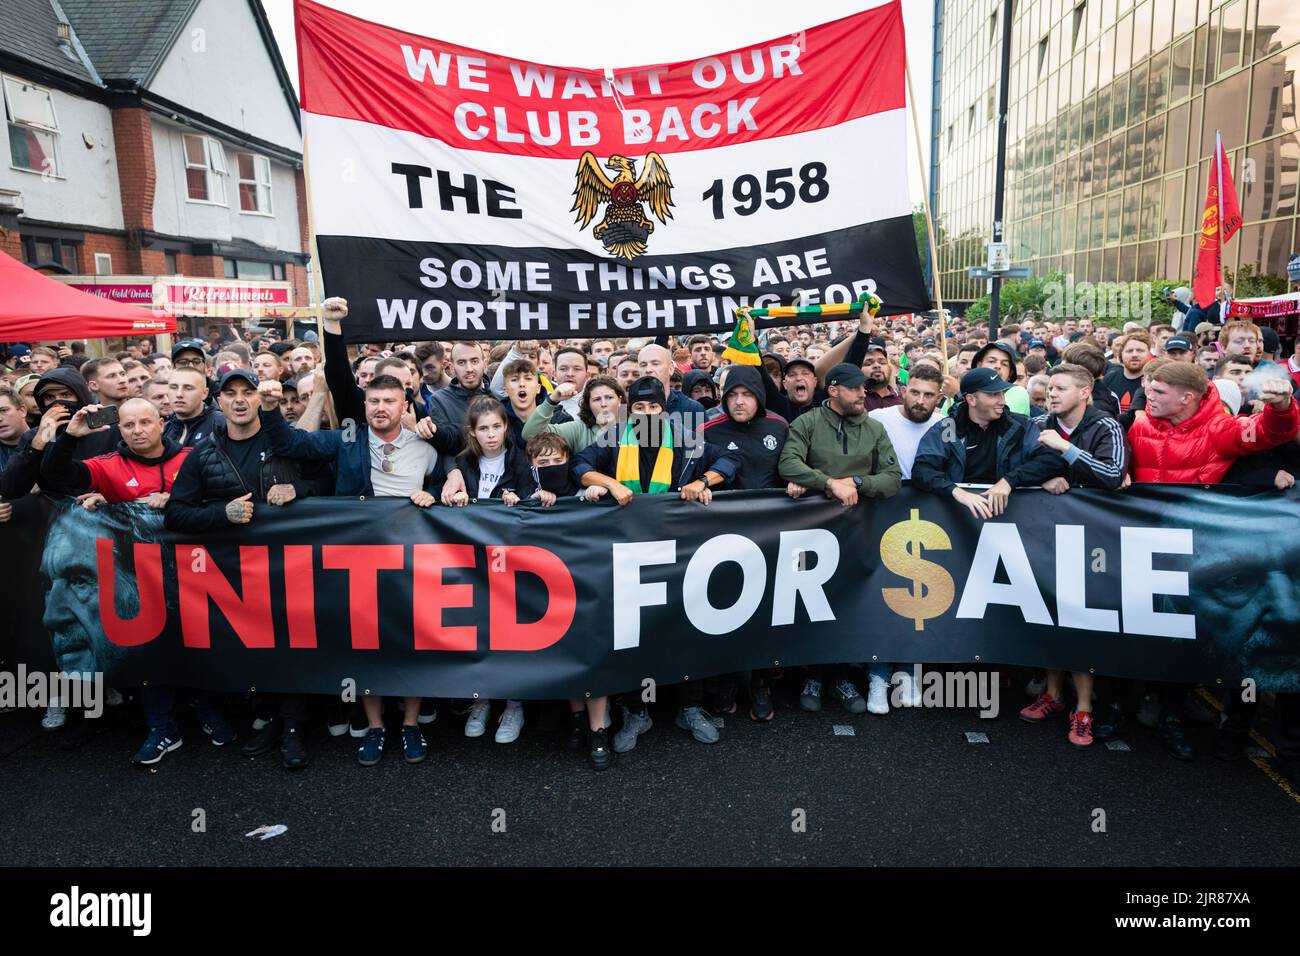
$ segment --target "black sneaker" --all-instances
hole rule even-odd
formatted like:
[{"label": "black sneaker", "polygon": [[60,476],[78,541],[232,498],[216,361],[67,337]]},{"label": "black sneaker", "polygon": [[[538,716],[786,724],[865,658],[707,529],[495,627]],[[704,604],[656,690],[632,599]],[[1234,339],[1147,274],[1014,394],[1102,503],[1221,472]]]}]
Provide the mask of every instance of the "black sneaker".
[{"label": "black sneaker", "polygon": [[738,688],[735,681],[729,678],[724,678],[717,688],[714,697],[714,704],[711,709],[713,713],[723,715],[731,715],[736,713],[737,707],[736,701]]},{"label": "black sneaker", "polygon": [[1186,739],[1181,718],[1177,717],[1166,717],[1161,722],[1158,729],[1158,733],[1161,740],[1170,754],[1177,759],[1187,761],[1193,760],[1195,756],[1195,750],[1192,744]]},{"label": "black sneaker", "polygon": [[281,754],[283,766],[290,770],[302,769],[308,765],[309,758],[301,725],[296,721],[286,721],[281,746]]},{"label": "black sneaker", "polygon": [[1093,736],[1096,741],[1104,742],[1121,738],[1127,732],[1127,721],[1122,707],[1117,704],[1111,703],[1102,707],[1094,717]]},{"label": "black sneaker", "polygon": [[1214,755],[1216,759],[1227,762],[1234,762],[1241,759],[1245,756],[1245,748],[1248,737],[1248,732],[1240,729],[1225,727],[1220,729]]},{"label": "black sneaker", "polygon": [[759,683],[751,686],[751,701],[750,716],[753,721],[764,722],[773,720],[775,710],[770,687],[765,683]]},{"label": "black sneaker", "polygon": [[589,756],[593,769],[597,771],[602,771],[608,768],[611,758],[607,730],[591,731]]},{"label": "black sneaker", "polygon": [[360,705],[354,705],[349,725],[349,735],[353,738],[360,739],[365,737],[369,728],[369,723],[363,709]]},{"label": "black sneaker", "polygon": [[248,757],[255,757],[264,755],[272,751],[280,740],[282,733],[283,723],[280,717],[274,717],[253,733],[240,749],[241,754]]},{"label": "black sneaker", "polygon": [[570,724],[566,740],[566,748],[571,751],[578,751],[586,741],[588,731],[587,724],[587,716],[585,710],[570,713]]}]

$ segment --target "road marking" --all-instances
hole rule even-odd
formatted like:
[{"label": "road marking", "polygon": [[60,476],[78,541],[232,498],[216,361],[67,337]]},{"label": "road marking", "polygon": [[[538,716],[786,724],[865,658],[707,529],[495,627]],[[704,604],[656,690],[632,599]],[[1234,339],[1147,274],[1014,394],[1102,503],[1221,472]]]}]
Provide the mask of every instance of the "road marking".
[{"label": "road marking", "polygon": [[855,730],[853,726],[849,725],[833,725],[833,736],[855,736]]},{"label": "road marking", "polygon": [[1106,749],[1113,751],[1124,752],[1131,752],[1131,748],[1124,740],[1110,740],[1105,743]]},{"label": "road marking", "polygon": [[966,741],[970,744],[987,744],[990,742],[987,734],[980,732],[965,732]]},{"label": "road marking", "polygon": [[[1265,757],[1256,754],[1254,747],[1247,751],[1248,759],[1295,801],[1300,804],[1300,794],[1266,761]],[[1276,753],[1270,742],[1252,728],[1249,732],[1249,736],[1258,746],[1259,751],[1268,757],[1275,757]],[[1224,711],[1224,705],[1204,688],[1198,688],[1197,693],[1201,698],[1220,713]]]}]

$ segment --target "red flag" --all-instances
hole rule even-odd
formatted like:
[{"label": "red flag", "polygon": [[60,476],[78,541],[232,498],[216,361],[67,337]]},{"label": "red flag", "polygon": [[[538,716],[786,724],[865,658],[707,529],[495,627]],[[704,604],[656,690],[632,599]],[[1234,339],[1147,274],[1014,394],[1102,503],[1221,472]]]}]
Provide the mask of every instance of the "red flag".
[{"label": "red flag", "polygon": [[1215,300],[1215,290],[1222,282],[1222,247],[1241,227],[1242,219],[1234,183],[1221,137],[1216,131],[1216,154],[1210,168],[1209,181],[1203,215],[1193,280],[1193,301],[1202,307],[1207,307]]}]

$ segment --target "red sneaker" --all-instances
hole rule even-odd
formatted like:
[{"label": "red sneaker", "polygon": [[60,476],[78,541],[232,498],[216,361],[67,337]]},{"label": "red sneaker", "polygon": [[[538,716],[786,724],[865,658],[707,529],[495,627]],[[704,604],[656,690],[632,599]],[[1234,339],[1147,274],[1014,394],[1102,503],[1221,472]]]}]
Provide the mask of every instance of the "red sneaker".
[{"label": "red sneaker", "polygon": [[1044,692],[1031,704],[1022,709],[1019,713],[1021,719],[1030,722],[1039,722],[1054,717],[1066,714],[1066,706],[1061,702],[1051,697],[1048,693]]},{"label": "red sneaker", "polygon": [[1077,749],[1085,749],[1091,746],[1093,742],[1093,716],[1091,712],[1074,711],[1070,716],[1069,723],[1068,742]]}]

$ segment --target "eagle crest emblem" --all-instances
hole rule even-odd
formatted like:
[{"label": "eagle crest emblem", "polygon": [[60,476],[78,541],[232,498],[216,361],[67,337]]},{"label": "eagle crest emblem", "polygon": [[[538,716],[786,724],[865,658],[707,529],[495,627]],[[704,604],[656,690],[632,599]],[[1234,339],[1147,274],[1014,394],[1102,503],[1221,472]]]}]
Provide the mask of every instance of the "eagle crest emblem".
[{"label": "eagle crest emblem", "polygon": [[594,153],[587,151],[580,158],[576,175],[575,200],[572,209],[577,215],[575,221],[583,231],[595,219],[602,205],[606,206],[603,218],[592,230],[593,236],[600,240],[606,251],[617,258],[631,259],[646,252],[648,239],[654,230],[654,224],[647,211],[665,225],[672,216],[672,183],[664,158],[656,152],[649,152],[643,160],[640,175],[636,174],[636,160],[619,155],[612,155],[605,165],[615,176],[609,178]]}]

